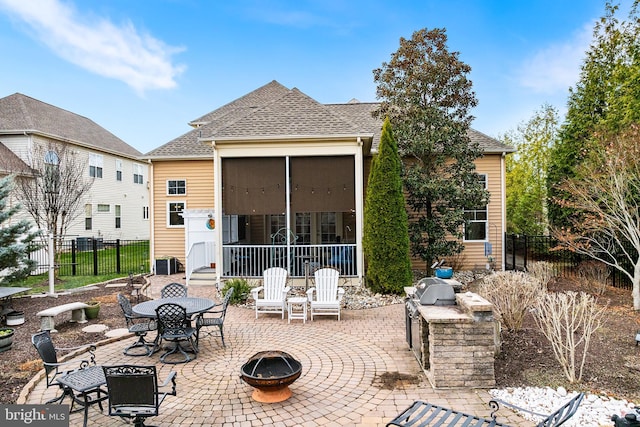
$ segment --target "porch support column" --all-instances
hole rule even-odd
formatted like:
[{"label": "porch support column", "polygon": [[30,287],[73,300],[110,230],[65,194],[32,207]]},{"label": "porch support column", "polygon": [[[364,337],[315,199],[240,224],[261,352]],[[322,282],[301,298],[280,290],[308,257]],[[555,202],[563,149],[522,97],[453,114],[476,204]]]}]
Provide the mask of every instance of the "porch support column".
[{"label": "porch support column", "polygon": [[358,148],[354,156],[355,163],[354,167],[355,179],[355,209],[356,231],[356,269],[358,279],[362,284],[364,266],[362,246],[363,224],[364,194],[364,172],[362,148],[363,144],[361,137],[357,137]]},{"label": "porch support column", "polygon": [[287,155],[285,158],[285,190],[286,194],[285,201],[286,209],[285,213],[286,235],[287,254],[286,258],[287,266],[287,270],[291,272],[290,267],[292,266],[291,253],[291,223],[291,196],[290,187],[291,183],[290,168],[290,156]]},{"label": "porch support column", "polygon": [[222,169],[220,153],[216,146],[215,140],[211,140],[211,144],[214,152],[213,160],[214,178],[214,216],[215,220],[214,237],[215,244],[214,247],[216,267],[215,270],[216,284],[220,284],[221,280],[221,274],[224,270],[223,247],[223,224],[222,219],[223,215],[222,202]]}]

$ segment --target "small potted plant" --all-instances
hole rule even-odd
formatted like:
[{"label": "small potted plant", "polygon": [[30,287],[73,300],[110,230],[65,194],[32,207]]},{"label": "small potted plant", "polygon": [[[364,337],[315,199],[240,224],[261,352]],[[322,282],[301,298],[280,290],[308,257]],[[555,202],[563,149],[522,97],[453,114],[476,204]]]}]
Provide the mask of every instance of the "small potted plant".
[{"label": "small potted plant", "polygon": [[86,303],[89,307],[84,308],[87,319],[96,319],[98,316],[100,309],[100,302],[95,300],[91,300]]},{"label": "small potted plant", "polygon": [[0,330],[0,352],[6,351],[10,349],[12,345],[15,330],[13,328],[3,327]]}]

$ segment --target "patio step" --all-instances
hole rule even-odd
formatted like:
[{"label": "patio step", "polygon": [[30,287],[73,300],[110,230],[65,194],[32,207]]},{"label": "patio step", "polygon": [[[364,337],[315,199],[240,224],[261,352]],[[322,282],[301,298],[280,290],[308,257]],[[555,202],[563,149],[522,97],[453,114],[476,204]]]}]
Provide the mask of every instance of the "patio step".
[{"label": "patio step", "polygon": [[190,275],[189,285],[195,285],[216,286],[216,269],[206,268],[199,270],[195,271]]}]

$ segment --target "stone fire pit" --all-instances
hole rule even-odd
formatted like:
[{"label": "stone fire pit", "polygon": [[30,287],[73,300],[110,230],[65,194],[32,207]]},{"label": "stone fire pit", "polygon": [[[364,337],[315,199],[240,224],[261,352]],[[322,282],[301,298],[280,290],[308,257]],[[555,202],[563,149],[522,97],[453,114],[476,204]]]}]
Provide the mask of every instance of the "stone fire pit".
[{"label": "stone fire pit", "polygon": [[263,351],[255,354],[241,367],[241,379],[254,388],[252,398],[258,402],[269,403],[281,402],[287,399],[291,396],[291,392],[288,386],[301,376],[302,364],[286,352],[280,351]]}]

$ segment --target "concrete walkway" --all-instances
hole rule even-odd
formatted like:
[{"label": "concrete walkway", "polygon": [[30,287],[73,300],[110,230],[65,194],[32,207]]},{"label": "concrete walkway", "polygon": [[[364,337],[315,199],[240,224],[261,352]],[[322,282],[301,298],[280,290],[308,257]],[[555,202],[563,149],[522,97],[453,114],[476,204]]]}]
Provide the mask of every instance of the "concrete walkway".
[{"label": "concrete walkway", "polygon": [[[99,346],[96,353],[97,364],[108,365],[128,363],[137,365],[154,364],[158,367],[160,381],[172,370],[177,372],[178,393],[176,397],[168,396],[160,408],[160,415],[148,421],[154,425],[205,426],[360,426],[365,427],[382,426],[414,401],[419,399],[485,417],[489,416],[488,402],[491,398],[486,390],[433,390],[405,341],[404,305],[394,305],[375,309],[357,310],[343,310],[341,322],[332,317],[318,317],[314,322],[294,320],[289,324],[278,315],[261,314],[257,320],[252,309],[229,306],[225,323],[225,349],[217,337],[201,336],[199,354],[195,361],[179,365],[165,365],[159,362],[159,354],[146,357],[129,357],[122,354],[123,348],[135,339],[128,338]],[[284,402],[267,404],[251,400],[252,388],[239,378],[240,368],[253,354],[265,350],[283,350],[302,363],[302,376],[290,386],[293,396]],[[35,379],[23,390],[22,403],[42,403],[55,396],[58,391],[56,387],[46,388],[44,381]],[[90,426],[126,425],[120,419],[108,416],[107,407],[102,414],[97,406],[89,408]],[[182,275],[152,277],[150,296],[157,299],[161,287],[170,281],[185,282]],[[502,409],[498,420],[514,426],[528,426],[532,425],[508,410]],[[189,295],[220,299],[215,288],[190,286]],[[82,425],[82,413],[71,414],[71,426]],[[395,378],[401,373],[404,380],[385,382],[386,377]]]}]

